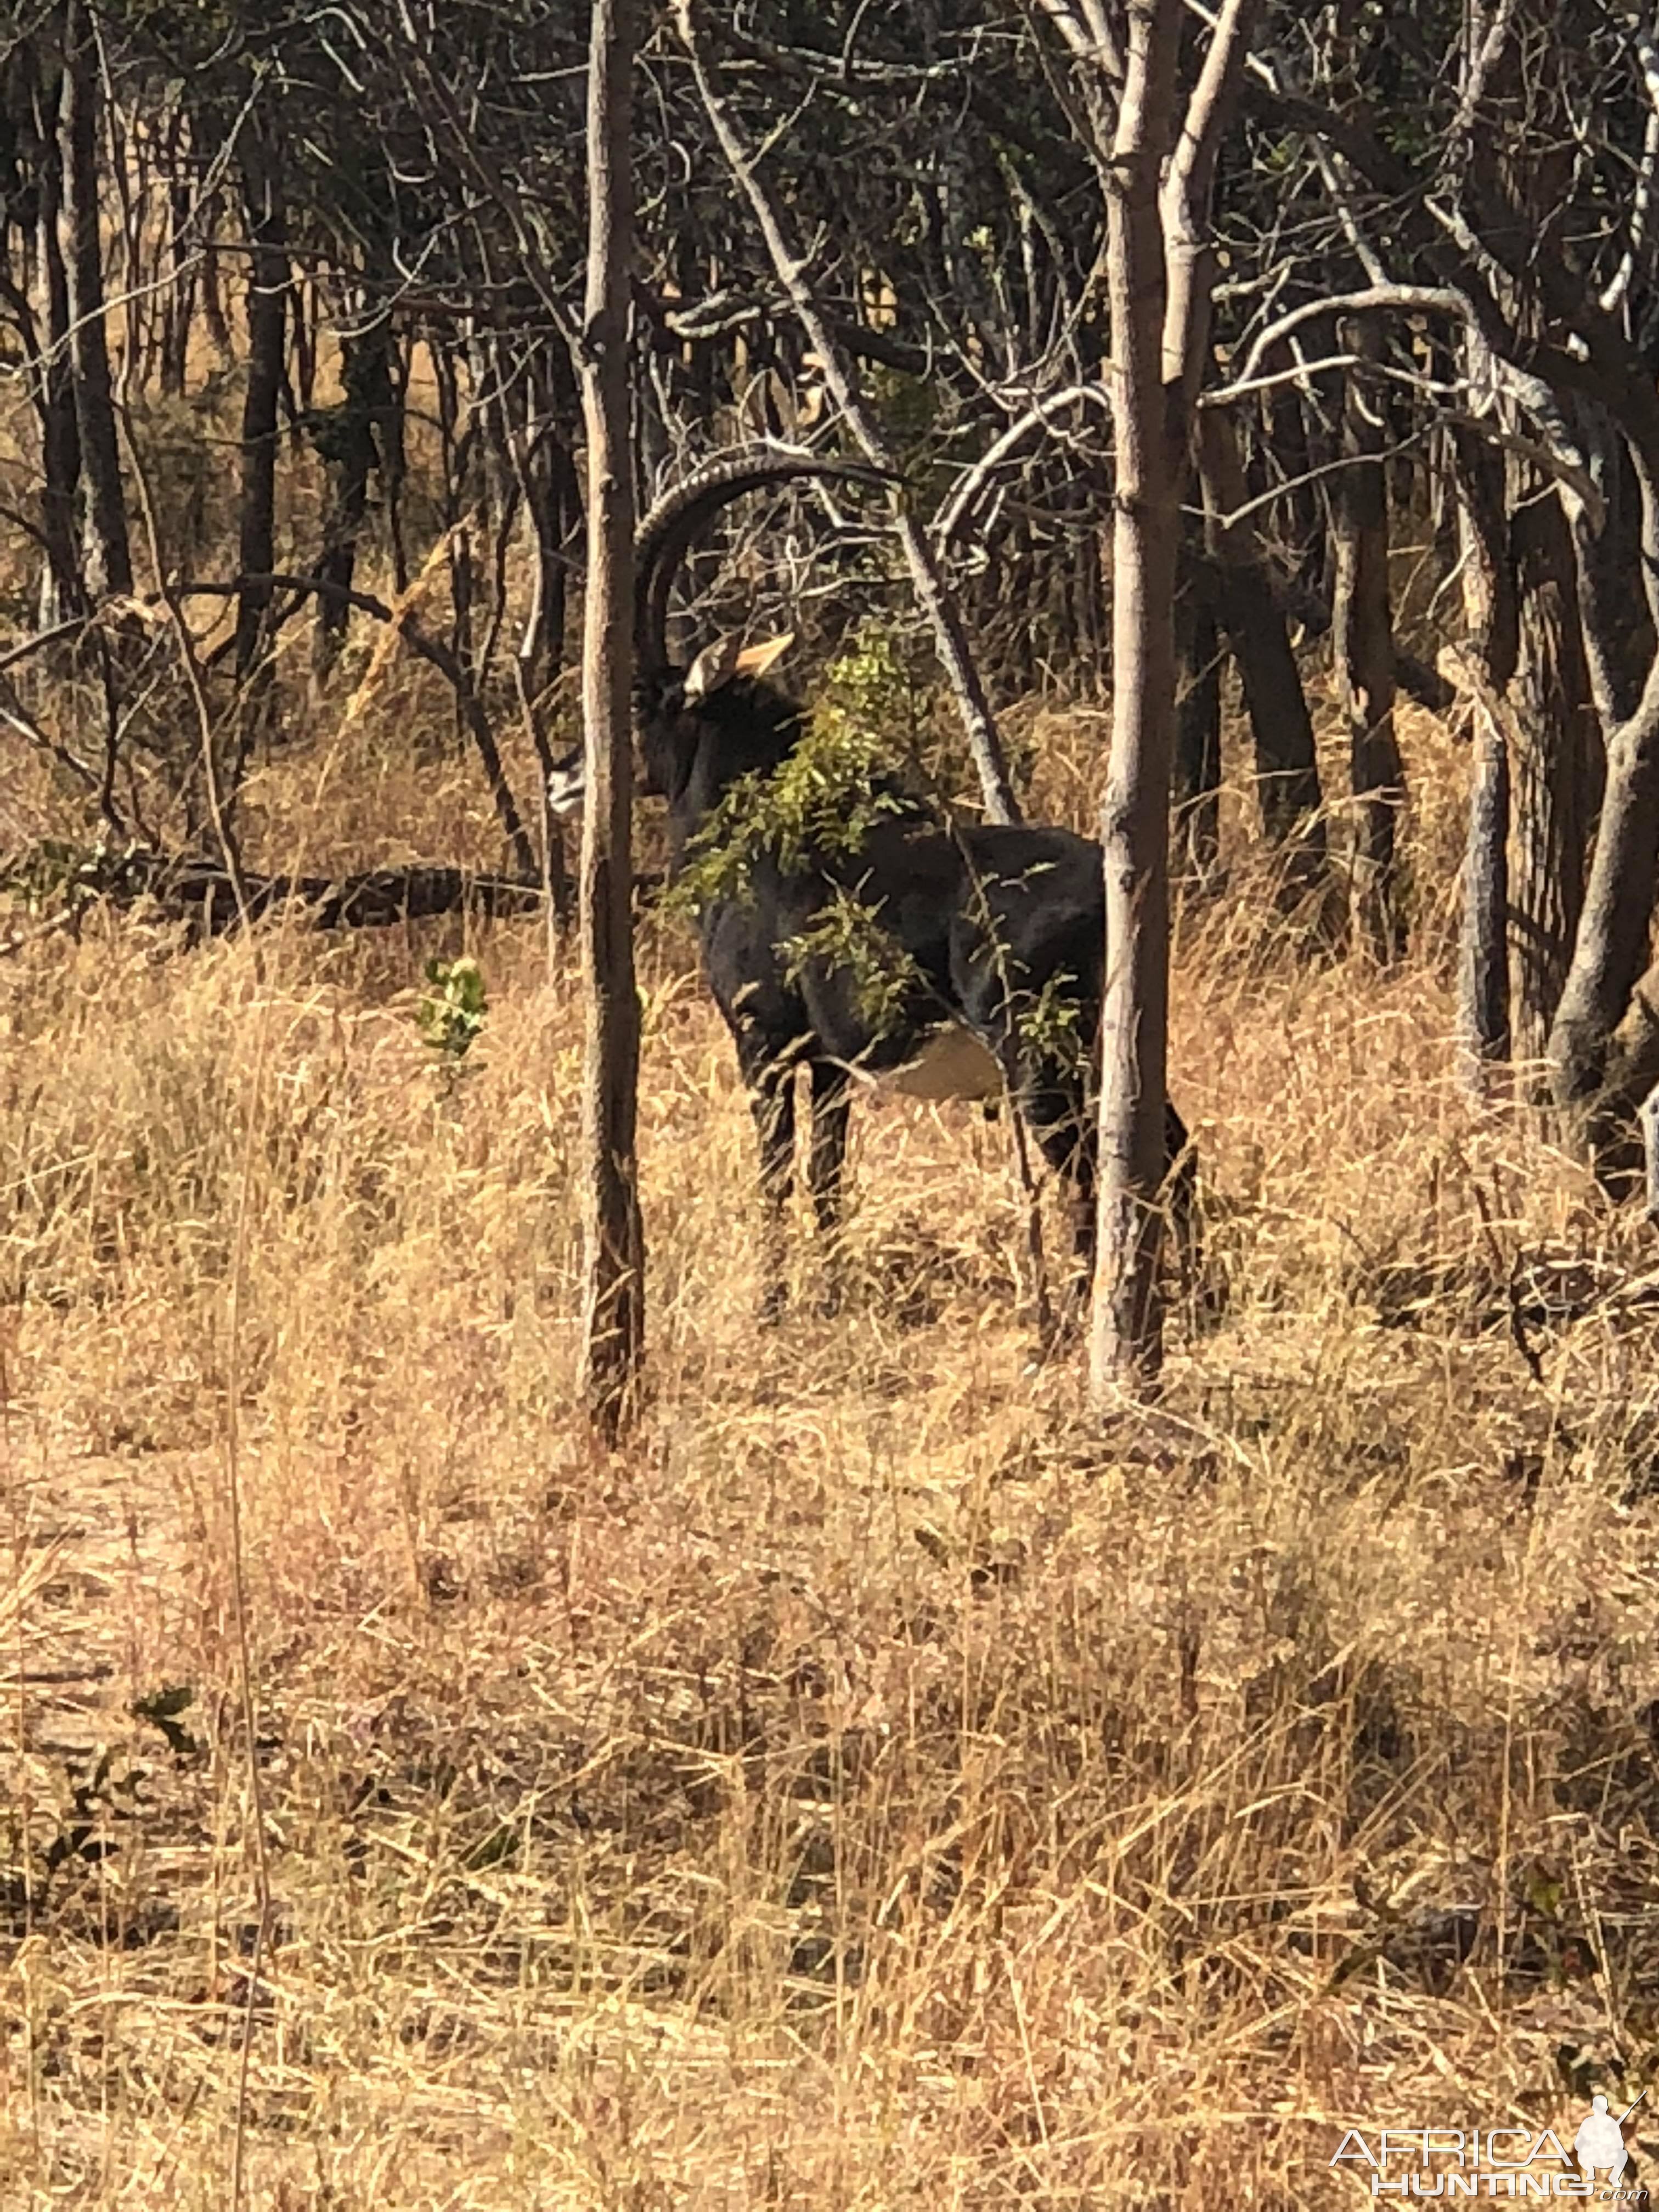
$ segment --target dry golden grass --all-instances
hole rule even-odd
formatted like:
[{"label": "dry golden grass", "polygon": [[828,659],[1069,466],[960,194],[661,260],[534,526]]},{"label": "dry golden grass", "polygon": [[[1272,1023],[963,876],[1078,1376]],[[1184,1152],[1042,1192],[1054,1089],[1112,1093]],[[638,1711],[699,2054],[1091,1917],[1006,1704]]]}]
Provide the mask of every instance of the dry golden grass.
[{"label": "dry golden grass", "polygon": [[[0,968],[0,2206],[223,2203],[239,2131],[254,2204],[396,2207],[1322,2205],[1354,2194],[1326,2165],[1347,2124],[1577,2124],[1570,2063],[1633,2096],[1659,2047],[1651,1919],[1659,1845],[1659,1291],[1651,1249],[1516,1112],[1473,1109],[1455,1088],[1443,966],[1462,769],[1422,718],[1410,723],[1419,951],[1401,974],[1298,959],[1271,923],[1267,874],[1237,836],[1228,896],[1182,928],[1175,1068],[1203,1154],[1228,1311],[1207,1333],[1177,1328],[1164,1414],[1091,1432],[1075,1356],[1038,1361],[1006,1133],[964,1110],[889,1106],[861,1120],[846,1311],[819,1319],[805,1237],[791,1318],[757,1330],[750,1135],[729,1050],[681,934],[649,926],[642,1144],[651,1267],[651,1405],[635,1446],[598,1457],[574,1419],[576,1005],[535,923],[474,930],[491,1010],[468,1064],[447,1078],[412,1018],[423,961],[462,930],[326,941],[290,930],[191,951],[142,919],[98,917]],[[410,676],[402,692],[262,773],[251,863],[490,854],[488,811],[448,752],[411,773],[405,734],[433,696]],[[1083,811],[1093,726],[1077,718],[1047,733],[1052,808]],[[229,1508],[241,1519],[258,1741],[240,1725]],[[184,1685],[179,1746],[134,1708]],[[258,1942],[258,1769],[271,1915]]]}]

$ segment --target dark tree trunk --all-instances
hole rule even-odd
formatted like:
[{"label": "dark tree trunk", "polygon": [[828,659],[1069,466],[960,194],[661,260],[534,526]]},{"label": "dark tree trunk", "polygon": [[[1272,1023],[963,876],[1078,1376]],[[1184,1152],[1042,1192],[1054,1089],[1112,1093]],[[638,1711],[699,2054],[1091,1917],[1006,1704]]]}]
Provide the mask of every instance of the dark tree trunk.
[{"label": "dark tree trunk", "polygon": [[[219,251],[213,242],[222,210],[217,191],[208,194],[199,207],[198,220],[203,241],[200,264],[201,297],[204,323],[217,354],[225,362],[234,358],[234,349],[223,303]],[[211,143],[198,138],[198,143]]]},{"label": "dark tree trunk", "polygon": [[[198,282],[185,238],[193,198],[187,180],[175,170],[168,183],[170,276],[163,297],[159,367],[161,390],[165,398],[182,398],[186,388],[189,349]],[[182,158],[176,143],[170,152],[174,163]]]},{"label": "dark tree trunk", "polygon": [[39,200],[38,231],[45,311],[37,402],[41,426],[42,457],[41,526],[47,564],[41,580],[40,620],[43,628],[51,628],[84,610],[85,591],[76,542],[76,513],[81,472],[81,450],[70,348],[70,301],[62,235],[63,167],[56,112],[47,112],[46,102],[56,88],[38,84],[35,88]]},{"label": "dark tree trunk", "polygon": [[570,552],[581,521],[580,494],[572,452],[575,427],[569,409],[580,404],[574,389],[551,376],[547,349],[542,349],[520,374],[523,424],[504,424],[506,449],[528,524],[531,556],[531,596],[516,650],[519,675],[527,698],[538,697],[563,666]]},{"label": "dark tree trunk", "polygon": [[[349,589],[355,572],[357,551],[368,512],[369,477],[382,465],[380,438],[396,404],[391,374],[392,334],[389,322],[382,321],[344,344],[343,371],[343,396],[340,404],[314,420],[313,437],[328,471],[330,497],[317,573],[332,585]],[[348,602],[320,600],[313,635],[313,677],[319,687],[325,681],[344,635],[349,618]]]},{"label": "dark tree trunk", "polygon": [[1463,907],[1459,976],[1459,1017],[1469,1089],[1484,1091],[1487,1066],[1508,1060],[1510,1049],[1510,999],[1507,949],[1509,908],[1508,840],[1511,823],[1508,751],[1503,732],[1490,715],[1485,715],[1478,730],[1462,890]]},{"label": "dark tree trunk", "polygon": [[292,283],[290,288],[293,381],[297,407],[301,415],[309,415],[313,409],[317,369],[317,289],[314,279],[307,279],[302,283]]},{"label": "dark tree trunk", "polygon": [[1216,578],[1212,564],[1189,550],[1183,559],[1176,607],[1176,651],[1179,665],[1174,759],[1174,830],[1176,865],[1185,875],[1201,886],[1212,880],[1219,856],[1219,793],[1221,777],[1221,651],[1216,608]]},{"label": "dark tree trunk", "polygon": [[[285,243],[281,154],[252,122],[244,136],[242,176],[246,222],[252,252],[246,312],[248,336],[247,375],[241,428],[239,547],[241,574],[264,577],[276,568],[275,524],[279,399],[282,380],[289,270]],[[263,653],[271,588],[265,584],[248,584],[238,601],[234,659],[239,680],[246,682]]]},{"label": "dark tree trunk", "polygon": [[392,403],[382,426],[380,483],[385,524],[395,587],[400,596],[408,587],[410,573],[406,541],[404,501],[404,489],[407,474],[406,431],[412,343],[394,342],[389,363],[392,382]]},{"label": "dark tree trunk", "polygon": [[[1378,961],[1394,962],[1406,949],[1395,878],[1396,823],[1405,799],[1403,770],[1394,726],[1395,662],[1389,579],[1389,528],[1384,426],[1378,411],[1379,389],[1350,375],[1344,390],[1344,428],[1348,465],[1340,475],[1333,503],[1336,572],[1333,619],[1333,647],[1338,691],[1348,726],[1355,819],[1352,895],[1354,921]],[[1343,329],[1338,340],[1364,358],[1381,352],[1376,318],[1366,317]]]},{"label": "dark tree trunk", "polygon": [[1258,441],[1276,462],[1279,478],[1294,487],[1281,493],[1273,510],[1275,532],[1290,549],[1291,578],[1299,590],[1328,606],[1331,596],[1328,576],[1329,534],[1326,526],[1322,481],[1313,474],[1317,462],[1309,432],[1310,404],[1293,385],[1284,384],[1264,394]]},{"label": "dark tree trunk", "polygon": [[634,507],[629,332],[633,207],[631,167],[632,73],[637,33],[635,0],[593,0],[588,109],[589,235],[582,372],[589,483],[583,695],[587,786],[580,879],[580,929],[586,1021],[583,1133],[586,1281],[583,1333],[583,1395],[600,1437],[613,1441],[635,1413],[644,1346],[644,1252],[635,1151],[640,1018],[631,935],[631,718]]},{"label": "dark tree trunk", "polygon": [[132,592],[132,572],[106,331],[97,162],[98,76],[94,31],[84,0],[67,0],[64,10],[64,65],[59,118],[64,176],[61,224],[68,284],[69,344],[86,503],[82,533],[84,579],[94,604]]},{"label": "dark tree trunk", "polygon": [[192,158],[187,112],[181,105],[170,114],[161,156],[167,211],[167,276],[160,307],[157,369],[163,398],[181,398],[186,388],[190,335],[195,311],[198,282],[189,240],[194,198],[191,178]]},{"label": "dark tree trunk", "polygon": [[1598,531],[1581,500],[1569,491],[1563,500],[1571,527],[1580,619],[1590,689],[1603,732],[1608,737],[1634,714],[1656,646],[1647,594],[1632,587],[1643,571],[1642,495],[1624,441],[1605,410],[1583,401],[1576,411],[1576,426],[1589,471],[1606,502],[1605,520]]},{"label": "dark tree trunk", "polygon": [[1288,850],[1287,883],[1296,895],[1310,888],[1323,872],[1326,839],[1313,727],[1283,611],[1276,599],[1250,520],[1229,520],[1245,502],[1246,494],[1234,427],[1220,409],[1205,409],[1199,415],[1198,451],[1207,516],[1207,539],[1219,579],[1219,613],[1238,664],[1255,753],[1257,787],[1264,830],[1272,842]]},{"label": "dark tree trunk", "polygon": [[1512,1029],[1516,1056],[1533,1069],[1528,1091],[1541,1103],[1547,1094],[1541,1070],[1571,957],[1583,900],[1585,858],[1590,832],[1596,737],[1579,623],[1572,550],[1566,523],[1555,498],[1539,498],[1517,514],[1511,533],[1517,554],[1520,602],[1518,654],[1513,690],[1519,755],[1514,764],[1515,814],[1510,869]]}]

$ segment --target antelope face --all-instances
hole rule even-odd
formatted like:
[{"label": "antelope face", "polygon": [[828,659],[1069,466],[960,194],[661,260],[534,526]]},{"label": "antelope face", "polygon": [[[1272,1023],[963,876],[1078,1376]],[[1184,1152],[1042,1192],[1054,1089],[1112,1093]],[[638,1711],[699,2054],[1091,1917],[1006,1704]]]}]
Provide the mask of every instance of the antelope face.
[{"label": "antelope face", "polygon": [[585,800],[586,784],[585,747],[580,744],[552,763],[548,775],[547,802],[550,812],[557,819],[568,819],[580,813]]},{"label": "antelope face", "polygon": [[[559,821],[578,817],[584,809],[588,785],[585,747],[580,744],[551,763],[547,781],[547,803],[550,812]],[[634,791],[635,799],[659,794],[644,769],[636,762],[634,773]]]},{"label": "antelope face", "polygon": [[[643,684],[635,700],[644,758],[635,765],[635,797],[672,797],[684,783],[704,727],[696,710],[737,678],[762,678],[793,642],[793,632],[751,647],[743,647],[739,635],[726,635],[702,651],[683,676],[673,672]],[[580,815],[587,793],[585,745],[579,744],[551,763],[546,786],[550,813],[562,821]]]}]

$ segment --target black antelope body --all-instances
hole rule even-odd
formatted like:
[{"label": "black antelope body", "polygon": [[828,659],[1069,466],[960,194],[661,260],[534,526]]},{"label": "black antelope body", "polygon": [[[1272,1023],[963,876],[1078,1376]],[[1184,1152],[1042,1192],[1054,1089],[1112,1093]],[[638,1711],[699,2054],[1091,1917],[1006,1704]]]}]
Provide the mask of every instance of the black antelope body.
[{"label": "black antelope body", "polygon": [[[811,1111],[808,1183],[819,1224],[828,1232],[838,1220],[851,1098],[862,1085],[927,1097],[994,1097],[1007,1088],[1045,1157],[1071,1188],[1081,1263],[1092,1256],[1095,1178],[1094,1083],[1105,954],[1101,848],[1065,829],[954,824],[896,787],[852,849],[803,849],[784,864],[762,842],[750,848],[742,893],[710,899],[699,912],[704,970],[735,1043],[757,1127],[769,1230],[768,1311],[782,1304],[781,1217],[794,1176],[796,1075],[808,1071]],[[738,778],[776,772],[806,736],[804,710],[764,678],[786,639],[742,652],[732,638],[707,647],[684,670],[672,664],[665,641],[670,594],[684,556],[721,507],[760,486],[804,477],[871,478],[857,464],[764,448],[720,456],[662,499],[641,524],[636,547],[636,718],[647,791],[666,799],[674,872]],[[850,896],[893,950],[897,984],[874,1019],[846,959],[799,949]],[[561,813],[580,806],[585,778],[580,750],[556,766],[550,798]],[[1185,1127],[1170,1107],[1166,1140],[1178,1197],[1188,1196],[1191,1176]]]}]

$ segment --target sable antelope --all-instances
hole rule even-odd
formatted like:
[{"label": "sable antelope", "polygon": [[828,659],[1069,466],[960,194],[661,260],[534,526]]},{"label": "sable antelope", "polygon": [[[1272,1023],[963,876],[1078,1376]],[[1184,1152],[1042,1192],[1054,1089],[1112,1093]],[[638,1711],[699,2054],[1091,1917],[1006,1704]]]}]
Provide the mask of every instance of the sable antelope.
[{"label": "sable antelope", "polygon": [[[704,971],[732,1036],[757,1127],[768,1229],[767,1313],[783,1304],[782,1213],[793,1180],[795,1075],[809,1071],[812,1108],[808,1185],[823,1231],[838,1221],[851,1097],[863,1085],[927,1098],[1000,1097],[1006,1085],[1046,1158],[1071,1188],[1080,1266],[1091,1264],[1094,1231],[1095,1129],[1091,1106],[1105,951],[1101,848],[1065,829],[954,824],[890,780],[851,848],[809,847],[784,863],[764,842],[749,851],[742,893],[706,902],[699,914]],[[692,544],[726,504],[760,487],[803,477],[879,480],[859,464],[765,448],[744,448],[713,460],[660,500],[641,523],[636,541],[635,709],[646,791],[667,799],[673,874],[740,777],[774,775],[806,737],[804,710],[764,678],[789,638],[746,648],[725,637],[678,669],[666,647],[670,592]],[[801,949],[850,898],[893,951],[896,981],[875,1020],[845,957]],[[1174,1195],[1184,1217],[1193,1176],[1185,1127],[1170,1106],[1166,1138]],[[580,806],[585,775],[580,748],[555,766],[549,801],[562,814]]]}]

